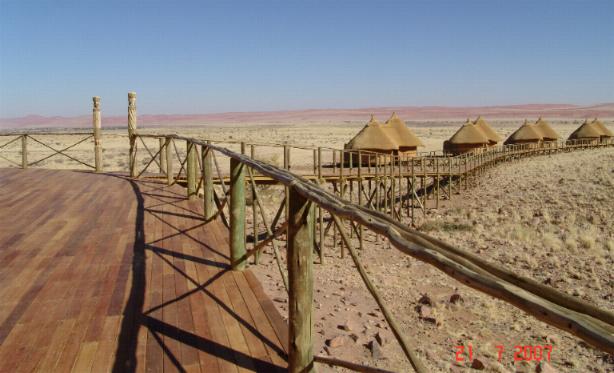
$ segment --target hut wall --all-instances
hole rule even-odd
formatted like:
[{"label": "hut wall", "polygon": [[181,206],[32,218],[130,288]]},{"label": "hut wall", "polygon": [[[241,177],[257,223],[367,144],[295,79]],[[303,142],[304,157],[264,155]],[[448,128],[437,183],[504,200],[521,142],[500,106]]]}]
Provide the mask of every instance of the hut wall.
[{"label": "hut wall", "polygon": [[529,148],[537,148],[541,146],[542,141],[540,140],[515,140],[507,143],[507,145],[520,145],[520,144],[529,146]]},{"label": "hut wall", "polygon": [[444,153],[451,153],[449,154],[457,155],[472,152],[478,153],[483,152],[487,148],[485,144],[451,144],[444,141]]},{"label": "hut wall", "polygon": [[416,156],[417,154],[417,147],[400,147],[398,153],[399,155],[410,156]]}]

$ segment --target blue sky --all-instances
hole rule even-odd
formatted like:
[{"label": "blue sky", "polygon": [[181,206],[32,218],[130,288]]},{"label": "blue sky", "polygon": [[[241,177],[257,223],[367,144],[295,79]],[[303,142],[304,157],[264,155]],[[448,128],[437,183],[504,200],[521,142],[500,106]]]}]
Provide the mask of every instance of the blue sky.
[{"label": "blue sky", "polygon": [[194,1],[0,1],[0,118],[31,114],[54,115],[83,115],[91,112],[91,96],[100,94],[105,115],[125,114],[128,90],[138,91],[140,113],[207,113],[211,112],[408,105],[482,105],[536,103],[571,103],[584,104],[614,101],[614,1],[484,1],[223,1],[216,2]]}]

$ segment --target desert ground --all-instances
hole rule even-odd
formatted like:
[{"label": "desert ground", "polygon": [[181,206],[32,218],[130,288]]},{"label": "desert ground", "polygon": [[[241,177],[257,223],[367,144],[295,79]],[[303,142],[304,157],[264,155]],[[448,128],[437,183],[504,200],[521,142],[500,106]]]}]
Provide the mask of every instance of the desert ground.
[{"label": "desert ground", "polygon": [[[614,150],[607,148],[532,158],[498,166],[481,177],[480,184],[430,210],[416,222],[418,229],[575,296],[607,309],[614,309],[614,208]],[[471,371],[482,363],[486,372],[527,372],[555,370],[561,372],[614,372],[614,358],[588,346],[577,338],[538,321],[512,306],[464,286],[431,266],[404,255],[384,241],[367,233],[366,244],[360,255],[373,281],[422,360],[434,372],[454,372]],[[349,257],[341,259],[338,252],[329,247],[325,251],[325,264],[315,264],[315,353],[367,364],[395,371],[410,371],[409,366],[377,306],[362,283]],[[340,148],[365,124],[360,122],[314,122],[289,125],[267,124],[169,128],[141,128],[143,133],[176,133],[196,138],[211,139],[238,150],[240,141]],[[259,266],[251,266],[283,316],[287,314],[287,298],[271,252],[266,250]],[[407,122],[426,145],[421,151],[439,151],[444,140],[454,133],[464,120]],[[103,141],[105,171],[127,171],[127,134],[125,129],[104,129]],[[514,345],[553,345],[550,362],[537,368],[536,363],[513,362]],[[282,163],[282,148],[258,146],[255,157],[278,165]],[[295,170],[309,172],[313,151],[293,150],[292,163]],[[77,136],[55,134],[34,136],[58,149],[77,141]],[[521,124],[520,119],[489,121],[504,139]],[[54,156],[36,166],[71,169],[84,167],[64,157]],[[92,141],[88,141],[66,152],[93,165]],[[578,119],[549,121],[565,139],[582,121]],[[0,151],[0,155],[20,164],[20,144],[18,140]],[[456,346],[473,346],[473,361],[455,362]],[[51,151],[30,140],[30,161],[50,155]],[[155,154],[158,141],[149,140],[145,143]],[[177,143],[177,151],[183,158],[186,144]],[[138,163],[147,164],[148,158],[143,151]],[[344,371],[321,365],[319,371]],[[497,345],[505,346],[499,362]],[[0,167],[10,166],[10,162],[0,158]],[[614,120],[605,120],[606,127],[614,128]],[[0,136],[0,146],[12,138]],[[220,159],[223,173],[228,160]]]},{"label": "desert ground", "polygon": [[[506,267],[606,309],[614,309],[614,279],[611,271],[614,251],[613,211],[609,206],[614,205],[614,151],[607,149],[529,159],[492,169],[483,177],[479,188],[470,189],[437,210],[429,210],[425,219],[417,222],[419,229]],[[536,362],[514,364],[513,353],[515,345],[554,345],[550,365],[560,372],[605,372],[614,370],[613,357],[594,350],[578,339],[532,318],[516,308],[462,285],[431,266],[405,256],[385,242],[377,243],[371,235],[361,257],[379,290],[430,370],[435,372],[470,371],[472,362],[455,363],[456,345],[473,346],[474,358],[484,364],[486,372],[536,372]],[[316,352],[370,364],[396,371],[408,371],[408,365],[377,306],[368,293],[348,256],[343,260],[329,248],[325,255],[325,265],[315,265]],[[282,313],[288,311],[282,283],[270,255],[268,266],[254,267]],[[386,341],[375,353],[368,347],[379,339]],[[420,316],[423,303],[430,303],[428,318]],[[503,345],[505,350],[499,363],[497,345]]]}]

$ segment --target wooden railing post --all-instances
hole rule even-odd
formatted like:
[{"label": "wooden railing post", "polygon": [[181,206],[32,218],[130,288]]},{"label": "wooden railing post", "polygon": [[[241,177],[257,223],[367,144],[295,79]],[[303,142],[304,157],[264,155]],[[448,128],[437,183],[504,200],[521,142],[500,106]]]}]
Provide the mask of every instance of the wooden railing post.
[{"label": "wooden railing post", "polygon": [[22,148],[21,146],[22,164],[22,169],[27,169],[28,167],[27,148],[27,139],[28,135],[24,134],[21,138]]},{"label": "wooden railing post", "polygon": [[160,165],[159,170],[161,174],[167,174],[167,154],[168,149],[166,146],[166,142],[165,138],[161,137],[159,139],[159,161]]},{"label": "wooden railing post", "polygon": [[187,196],[189,200],[194,200],[198,197],[196,187],[197,189],[197,156],[196,147],[191,141],[186,141],[186,152],[187,162],[186,166],[187,182]]},{"label": "wooden railing post", "polygon": [[212,158],[211,149],[207,147],[203,146],[202,150],[203,184],[204,206],[204,216],[205,220],[209,220],[213,217],[215,213],[214,196],[213,173]]},{"label": "wooden railing post", "polygon": [[315,372],[313,353],[312,349],[313,341],[312,335],[313,331],[313,261],[312,257],[313,249],[313,204],[290,187],[290,214],[288,224],[287,264],[289,276],[289,328],[288,371],[294,373]]},{"label": "wooden railing post", "polygon": [[[252,202],[251,206],[252,214],[252,221],[253,243],[253,247],[257,247],[259,242],[258,231],[259,222],[258,221],[258,204],[256,200],[258,198],[256,189],[255,188],[256,184],[253,178],[253,173],[250,173],[251,193]],[[255,145],[251,143],[250,148],[250,158],[255,161],[256,158]],[[258,250],[254,256],[254,264],[259,264],[260,260],[261,250]]]},{"label": "wooden railing post", "polygon": [[100,101],[100,97],[96,96],[93,99],[93,128],[94,142],[95,164],[95,172],[102,172],[103,170],[102,156],[101,133],[101,124]]},{"label": "wooden railing post", "polygon": [[165,141],[164,147],[165,147],[166,168],[167,180],[167,184],[171,186],[174,181],[173,168],[172,157],[172,153],[169,148],[172,140],[170,137],[165,137],[164,141]]},{"label": "wooden railing post", "polygon": [[137,116],[136,118],[136,92],[128,92],[128,131],[130,144],[129,163],[129,169],[131,178],[136,176],[136,153],[137,149],[136,144]]},{"label": "wooden railing post", "polygon": [[232,268],[236,270],[243,270],[246,265],[245,218],[246,213],[245,194],[245,171],[244,166],[241,162],[231,158],[230,162],[230,243]]}]

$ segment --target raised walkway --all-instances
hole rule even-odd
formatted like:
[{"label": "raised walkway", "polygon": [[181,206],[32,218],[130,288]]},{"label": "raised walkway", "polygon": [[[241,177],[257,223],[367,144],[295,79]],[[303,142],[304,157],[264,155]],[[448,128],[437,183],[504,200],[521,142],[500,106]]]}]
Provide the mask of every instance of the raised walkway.
[{"label": "raised walkway", "polygon": [[258,371],[267,372],[286,370],[287,326],[250,270],[236,272],[229,269],[228,231],[218,220],[206,223],[202,219],[202,201],[187,201],[183,188],[166,186],[151,180],[133,180],[117,175],[69,171],[0,169],[0,372],[110,372],[136,371],[141,372],[183,371],[206,372]]}]

